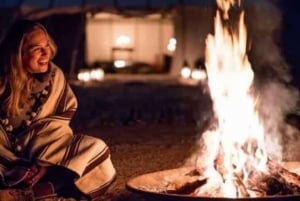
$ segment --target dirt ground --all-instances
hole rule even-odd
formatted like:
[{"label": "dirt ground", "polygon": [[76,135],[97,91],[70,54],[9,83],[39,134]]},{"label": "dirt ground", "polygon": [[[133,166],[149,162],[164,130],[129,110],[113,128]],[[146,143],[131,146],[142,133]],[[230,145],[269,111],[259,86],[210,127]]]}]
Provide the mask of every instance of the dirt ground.
[{"label": "dirt ground", "polygon": [[[123,126],[118,125],[102,126],[79,130],[74,131],[101,138],[110,147],[111,151],[112,160],[117,171],[117,176],[114,182],[99,201],[145,201],[144,197],[138,194],[127,191],[126,184],[129,179],[144,174],[169,169],[181,167],[191,155],[194,152],[195,148],[198,130],[198,126],[191,124],[148,124],[137,123],[129,125]],[[16,201],[33,201],[28,197],[12,189],[7,190],[0,190],[0,201],[8,201],[7,195],[10,194],[14,197],[8,200]],[[48,198],[42,201],[61,201],[61,198]],[[66,200],[75,201],[72,199],[68,199]]]},{"label": "dirt ground", "polygon": [[103,197],[103,201],[144,201],[145,199],[140,195],[131,192],[126,189],[126,183],[130,178],[147,173],[168,169],[177,168],[182,166],[195,150],[198,129],[195,125],[179,124],[150,124],[152,125],[134,124],[136,125],[122,126],[111,126],[95,128],[88,130],[89,135],[101,137],[111,148],[112,158],[113,162],[117,170],[117,178],[108,191]]}]

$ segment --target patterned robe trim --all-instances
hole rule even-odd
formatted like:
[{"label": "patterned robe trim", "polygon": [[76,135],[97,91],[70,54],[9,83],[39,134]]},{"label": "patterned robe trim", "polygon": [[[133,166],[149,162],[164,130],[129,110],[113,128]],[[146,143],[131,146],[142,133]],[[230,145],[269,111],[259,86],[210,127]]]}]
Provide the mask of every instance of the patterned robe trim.
[{"label": "patterned robe trim", "polygon": [[88,165],[85,169],[83,173],[84,176],[86,174],[93,169],[98,165],[105,161],[110,155],[110,151],[108,147],[106,146],[100,154],[99,152],[99,155],[94,158],[96,159],[92,159],[90,160]]},{"label": "patterned robe trim", "polygon": [[88,172],[80,178],[75,182],[76,186],[84,193],[89,195],[93,197],[96,196],[99,192],[103,191],[115,180],[116,172],[114,168],[110,159],[110,154],[103,162]]},{"label": "patterned robe trim", "polygon": [[[58,104],[54,107],[56,108],[54,114],[56,114],[60,116],[64,116],[60,114],[64,114],[67,110],[68,112],[70,111],[75,112],[77,108],[77,106],[76,104],[76,108],[69,108],[68,103],[69,100],[73,98],[74,95],[69,92],[70,91],[71,91],[68,84],[65,82],[64,81],[62,92],[59,97],[57,102]],[[72,117],[71,115],[70,117]]]},{"label": "patterned robe trim", "polygon": [[111,184],[115,181],[116,177],[115,175],[112,179],[105,184],[104,184],[97,189],[96,189],[92,192],[88,193],[88,194],[92,199],[92,201],[94,200],[97,201],[99,197],[105,193]]},{"label": "patterned robe trim", "polygon": [[72,142],[66,149],[66,151],[63,157],[61,163],[60,161],[60,165],[64,166],[68,166],[70,161],[69,160],[69,159],[75,157],[78,152],[79,147],[81,142],[83,138],[83,136],[79,135],[75,135],[72,140]]},{"label": "patterned robe trim", "polygon": [[77,100],[69,85],[67,83],[61,70],[52,63],[54,74],[50,81],[51,88],[47,98],[30,125],[22,135],[18,135],[17,143],[20,149],[16,150],[12,149],[12,144],[6,140],[4,129],[0,129],[0,147],[1,155],[0,162],[0,174],[5,175],[7,169],[1,166],[8,166],[10,161],[24,160],[35,161],[42,166],[57,165],[62,166],[72,171],[78,175],[75,185],[84,193],[95,192],[108,184],[115,176],[116,172],[111,161],[107,146],[102,140],[90,136],[74,135],[72,130],[69,125],[71,119],[77,108]]}]

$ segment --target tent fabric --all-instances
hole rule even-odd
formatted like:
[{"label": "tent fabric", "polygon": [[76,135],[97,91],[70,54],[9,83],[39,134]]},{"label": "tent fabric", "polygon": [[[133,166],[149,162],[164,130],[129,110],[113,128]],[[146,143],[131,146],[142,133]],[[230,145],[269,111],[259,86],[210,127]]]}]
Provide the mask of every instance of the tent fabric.
[{"label": "tent fabric", "polygon": [[[217,0],[157,0],[42,0],[44,1],[38,0],[0,0],[0,8],[6,8],[22,6],[28,6],[37,8],[42,9],[46,9],[58,7],[81,6],[88,5],[96,7],[112,7],[121,9],[124,8],[132,9],[155,8],[166,8],[181,5],[200,5],[198,6],[205,5],[215,5]],[[268,4],[263,2],[273,1],[271,0],[242,0],[241,3],[245,5],[249,5],[258,3],[263,6]]]},{"label": "tent fabric", "polygon": [[116,6],[122,8],[141,8],[150,6],[151,7],[165,7],[174,6],[179,4],[202,5],[211,5],[215,3],[215,0],[163,0],[165,1],[157,0],[42,0],[44,1],[38,0],[2,0],[0,3],[0,7],[10,7],[24,5],[32,6],[42,8],[57,7],[72,6],[76,5],[89,4],[97,6]]},{"label": "tent fabric", "polygon": [[[5,9],[9,8],[18,10],[20,16],[24,17],[33,18],[39,18],[47,16],[53,14],[58,14],[75,13],[89,11],[115,11],[119,12],[123,10],[137,10],[140,12],[145,12],[161,10],[168,9],[183,5],[196,6],[212,6],[216,4],[216,0],[151,0],[0,0],[0,9]],[[243,0],[242,3],[246,6],[258,3],[262,6],[267,5],[266,1],[273,1],[271,0]]]},{"label": "tent fabric", "polygon": [[142,14],[146,14],[150,12],[163,10],[173,8],[182,5],[211,5],[215,4],[215,0],[163,0],[165,1],[157,0],[42,0],[0,0],[0,10],[7,9],[11,9],[16,10],[21,17],[32,18],[38,19],[54,14],[64,14],[91,11],[97,12],[101,11],[120,12],[125,12],[129,10],[134,11],[134,13]]}]

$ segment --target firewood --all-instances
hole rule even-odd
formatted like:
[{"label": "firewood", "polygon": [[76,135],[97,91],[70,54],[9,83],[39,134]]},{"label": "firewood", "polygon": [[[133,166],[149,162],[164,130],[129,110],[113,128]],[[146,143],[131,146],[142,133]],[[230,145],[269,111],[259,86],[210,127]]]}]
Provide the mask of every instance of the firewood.
[{"label": "firewood", "polygon": [[254,188],[252,189],[247,189],[247,193],[248,192],[250,197],[252,198],[256,198],[265,197],[266,195],[267,194],[260,189],[258,188]]},{"label": "firewood", "polygon": [[225,169],[223,163],[224,165],[224,154],[222,149],[220,148],[217,156],[214,162],[215,169],[223,176],[225,173]]},{"label": "firewood", "polygon": [[264,182],[269,175],[266,174],[266,173],[259,171],[254,171],[250,172],[247,180],[246,185],[247,190],[250,195],[250,197],[262,197],[266,196],[267,183],[265,182]]},{"label": "firewood", "polygon": [[[294,173],[289,171],[279,164],[273,161],[269,160],[267,164],[268,171],[253,171],[249,173],[246,183],[243,182],[244,176],[242,173],[236,173],[231,177],[233,184],[236,188],[238,198],[275,196],[278,195],[300,195],[300,176]],[[166,187],[166,193],[181,194],[186,194],[192,196],[197,196],[220,197],[224,196],[222,191],[225,179],[225,174],[227,173],[223,165],[221,155],[215,162],[216,169],[208,174],[196,169],[193,170],[183,175],[178,177],[169,183]]]},{"label": "firewood", "polygon": [[295,195],[300,194],[300,188],[297,186],[291,183],[286,182],[284,179],[284,178],[279,175],[272,175],[266,180],[267,186],[268,187],[266,190],[267,195]]},{"label": "firewood", "polygon": [[245,185],[240,177],[241,176],[235,175],[234,182],[238,190],[238,197],[250,197],[249,192],[248,194],[247,189]]},{"label": "firewood", "polygon": [[196,169],[184,175],[180,176],[173,181],[168,184],[166,188],[166,192],[168,193],[179,194],[189,194],[191,193],[204,184],[205,184],[207,179],[205,177],[201,176],[199,172]]},{"label": "firewood", "polygon": [[271,175],[277,175],[283,178],[287,183],[291,183],[299,187],[300,189],[300,176],[298,174],[291,172],[288,170],[284,168],[279,164],[273,161],[269,160],[267,165],[268,165],[269,170]]},{"label": "firewood", "polygon": [[198,188],[204,184],[205,184],[206,180],[206,179],[202,180],[197,180],[184,183],[172,183],[169,185],[168,186],[166,190],[167,193],[178,194],[190,194],[196,190]]},{"label": "firewood", "polygon": [[212,177],[207,178],[207,182],[203,185],[195,190],[194,192],[189,195],[193,196],[197,196],[210,197],[222,197],[222,179],[220,175],[218,174]]}]

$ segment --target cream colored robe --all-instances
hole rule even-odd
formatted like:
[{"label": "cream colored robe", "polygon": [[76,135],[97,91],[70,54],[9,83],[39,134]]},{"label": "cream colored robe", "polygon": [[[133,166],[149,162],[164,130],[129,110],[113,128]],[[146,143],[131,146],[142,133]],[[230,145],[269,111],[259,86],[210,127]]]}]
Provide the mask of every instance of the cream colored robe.
[{"label": "cream colored robe", "polygon": [[30,125],[23,133],[18,134],[17,141],[18,147],[17,151],[15,145],[10,142],[8,134],[0,124],[0,176],[2,180],[2,185],[12,186],[15,183],[7,183],[5,176],[9,170],[11,162],[19,160],[33,161],[43,166],[48,166],[52,164],[65,167],[77,173],[78,177],[75,183],[78,188],[85,193],[91,194],[95,194],[110,184],[116,173],[110,158],[109,148],[101,139],[83,135],[74,135],[72,130],[69,125],[70,121],[74,114],[77,108],[77,101],[70,87],[67,83],[63,73],[57,66],[51,63],[53,72],[50,79],[50,92],[48,96]]}]

